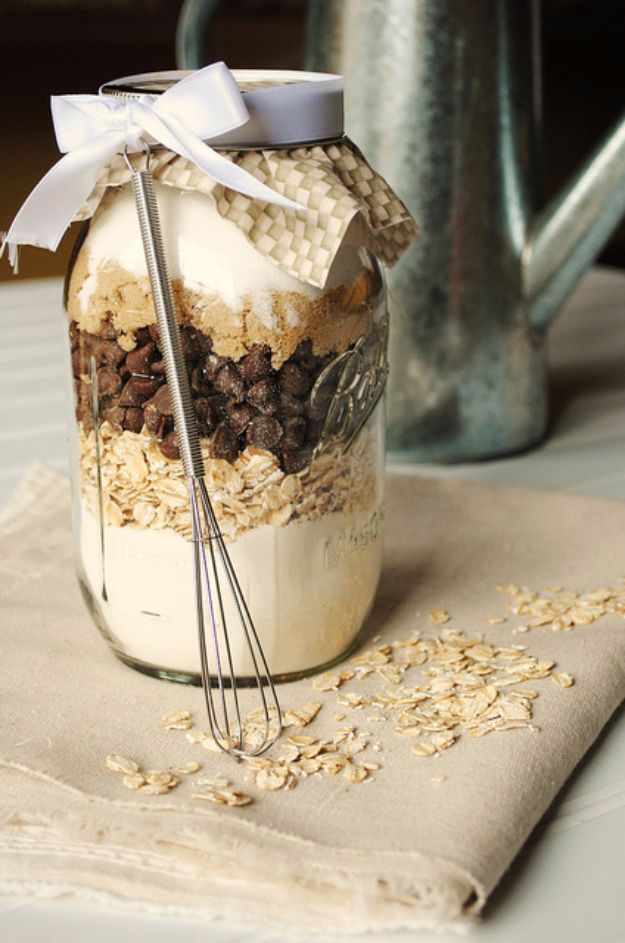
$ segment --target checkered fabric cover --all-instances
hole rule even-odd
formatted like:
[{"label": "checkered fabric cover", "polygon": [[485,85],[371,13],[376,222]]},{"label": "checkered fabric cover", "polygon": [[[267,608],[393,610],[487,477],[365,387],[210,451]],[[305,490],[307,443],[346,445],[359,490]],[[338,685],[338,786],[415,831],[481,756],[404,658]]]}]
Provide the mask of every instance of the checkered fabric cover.
[{"label": "checkered fabric cover", "polygon": [[[259,252],[298,279],[318,287],[324,287],[332,263],[351,221],[359,213],[364,223],[369,247],[387,267],[393,266],[416,236],[417,228],[413,218],[386,181],[373,170],[352,142],[343,138],[339,142],[290,149],[226,152],[226,156],[274,190],[306,207],[306,214],[255,200],[215,182],[189,161],[165,149],[155,150],[151,163],[154,178],[165,184],[211,195],[221,216],[236,225]],[[76,218],[84,221],[93,215],[107,188],[128,183],[129,172],[122,156],[118,154],[105,169],[94,190]]]}]

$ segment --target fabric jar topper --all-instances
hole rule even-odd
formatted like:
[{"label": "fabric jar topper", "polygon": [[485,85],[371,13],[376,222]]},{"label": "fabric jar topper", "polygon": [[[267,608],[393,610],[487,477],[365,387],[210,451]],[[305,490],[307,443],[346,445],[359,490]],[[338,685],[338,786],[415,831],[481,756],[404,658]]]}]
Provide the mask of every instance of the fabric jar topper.
[{"label": "fabric jar topper", "polygon": [[[142,94],[131,99],[100,94],[52,96],[51,107],[56,138],[63,156],[47,173],[27,198],[2,241],[0,257],[7,247],[11,266],[17,271],[19,246],[27,244],[55,251],[64,233],[96,184],[106,164],[115,154],[141,152],[148,146],[161,145],[189,160],[214,180],[249,197],[296,211],[305,209],[301,205],[280,194],[206,144],[246,124],[250,117],[244,98],[231,72],[222,61],[192,73],[160,95]],[[283,109],[288,85],[276,99],[276,107]]]}]

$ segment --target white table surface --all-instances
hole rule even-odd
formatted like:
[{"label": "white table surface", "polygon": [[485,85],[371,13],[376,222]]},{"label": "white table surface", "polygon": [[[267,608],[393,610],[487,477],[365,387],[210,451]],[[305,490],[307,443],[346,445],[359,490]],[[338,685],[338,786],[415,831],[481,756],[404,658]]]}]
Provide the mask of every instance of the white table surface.
[{"label": "white table surface", "polygon": [[[468,937],[476,943],[625,943],[625,710],[619,710],[488,903],[484,920]],[[547,442],[531,452],[496,461],[452,466],[403,466],[401,472],[499,482],[625,499],[625,273],[597,268],[585,277],[550,336],[553,397],[553,426]],[[6,499],[27,465],[40,459],[60,470],[66,470],[64,384],[60,279],[0,284],[0,502]],[[208,926],[174,918],[147,918],[130,911],[120,911],[69,901],[0,900],[0,943],[84,943],[144,943],[183,943],[286,940],[259,926],[237,929],[220,923]],[[432,943],[452,943],[457,934],[379,934],[357,942],[404,943],[409,939]]]}]

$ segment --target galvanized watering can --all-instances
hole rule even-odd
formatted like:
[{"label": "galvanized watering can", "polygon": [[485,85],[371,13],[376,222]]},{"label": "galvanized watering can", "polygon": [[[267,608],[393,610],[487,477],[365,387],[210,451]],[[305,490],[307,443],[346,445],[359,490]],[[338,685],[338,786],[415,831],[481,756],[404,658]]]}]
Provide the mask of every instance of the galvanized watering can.
[{"label": "galvanized watering can", "polygon": [[[389,279],[392,301],[389,447],[393,459],[450,462],[495,456],[528,447],[543,438],[547,422],[546,329],[581,275],[598,253],[625,210],[625,115],[563,192],[543,210],[542,206],[539,0],[310,0],[308,67],[346,76],[347,130],[408,205],[420,225],[421,235]],[[200,42],[219,0],[186,0],[178,38],[180,66],[197,68]]]},{"label": "galvanized watering can", "polygon": [[542,193],[541,171],[539,5],[535,0],[311,0],[308,66],[346,75],[346,127],[407,204],[421,227],[420,237],[390,277],[390,288],[398,309],[392,313],[389,448],[394,459],[452,462],[498,455],[531,446],[544,436],[547,420],[545,335],[551,321],[585,269],[598,253],[625,210],[625,114],[565,190],[540,212]]}]

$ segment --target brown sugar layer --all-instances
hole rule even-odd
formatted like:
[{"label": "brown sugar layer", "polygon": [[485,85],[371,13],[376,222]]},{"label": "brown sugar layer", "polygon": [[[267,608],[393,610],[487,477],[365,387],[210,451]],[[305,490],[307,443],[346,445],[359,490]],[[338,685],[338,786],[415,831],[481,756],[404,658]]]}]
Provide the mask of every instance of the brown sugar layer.
[{"label": "brown sugar layer", "polygon": [[[381,289],[379,275],[364,269],[356,278],[315,298],[296,291],[263,290],[243,297],[236,308],[229,306],[220,295],[192,289],[180,279],[174,279],[172,285],[179,323],[189,325],[210,336],[214,353],[237,361],[257,345],[267,345],[271,348],[272,366],[277,369],[292,355],[303,340],[309,340],[316,355],[322,356],[332,351],[343,352],[370,330]],[[105,324],[112,324],[118,336],[118,343],[126,350],[135,349],[137,331],[155,323],[155,315],[148,278],[139,278],[112,261],[101,263],[94,272],[90,267],[88,250],[79,252],[70,280],[67,303],[69,316],[82,331],[100,335]]]},{"label": "brown sugar layer", "polygon": [[[208,456],[232,462],[248,447],[263,449],[275,455],[281,469],[286,473],[297,473],[309,464],[322,431],[326,412],[333,394],[332,381],[317,392],[313,404],[310,394],[317,381],[336,356],[336,351],[320,357],[314,353],[310,341],[303,341],[277,371],[272,365],[270,347],[257,344],[237,362],[214,352],[210,338],[192,326],[183,325],[180,333],[200,436],[207,441]],[[144,430],[156,440],[163,455],[173,460],[179,457],[172,405],[166,380],[158,331],[155,324],[135,330],[135,348],[129,352],[120,345],[120,337],[110,319],[102,323],[99,335],[82,331],[74,321],[70,322],[73,373],[75,382],[77,419],[87,431],[93,427],[93,398],[92,379],[95,370],[99,422],[109,422],[113,429],[139,433]]]}]

